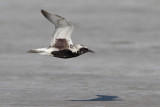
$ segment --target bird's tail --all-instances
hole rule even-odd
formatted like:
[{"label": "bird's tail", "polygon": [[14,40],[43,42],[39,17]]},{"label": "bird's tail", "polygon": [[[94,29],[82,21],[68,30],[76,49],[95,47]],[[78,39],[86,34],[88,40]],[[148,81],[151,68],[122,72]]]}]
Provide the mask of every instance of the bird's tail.
[{"label": "bird's tail", "polygon": [[40,48],[36,49],[33,49],[26,52],[29,53],[37,53],[43,55],[51,55],[51,51],[50,53],[47,48]]},{"label": "bird's tail", "polygon": [[26,52],[29,53],[40,53],[45,52],[38,49],[33,49]]}]

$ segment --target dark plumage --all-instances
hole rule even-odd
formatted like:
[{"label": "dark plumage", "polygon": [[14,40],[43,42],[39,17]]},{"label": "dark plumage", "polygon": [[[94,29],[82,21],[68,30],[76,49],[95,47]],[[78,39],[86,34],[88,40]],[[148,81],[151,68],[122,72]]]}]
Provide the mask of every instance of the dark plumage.
[{"label": "dark plumage", "polygon": [[80,50],[76,52],[72,52],[71,50],[67,49],[62,50],[58,51],[54,51],[51,53],[54,57],[63,58],[69,58],[76,57],[83,54],[87,52],[88,52],[90,51],[86,48],[81,48]]},{"label": "dark plumage", "polygon": [[54,51],[50,54],[53,54],[54,57],[63,58],[70,58],[79,56],[79,54],[75,52],[73,52],[67,49],[63,49],[65,50],[55,51]]}]

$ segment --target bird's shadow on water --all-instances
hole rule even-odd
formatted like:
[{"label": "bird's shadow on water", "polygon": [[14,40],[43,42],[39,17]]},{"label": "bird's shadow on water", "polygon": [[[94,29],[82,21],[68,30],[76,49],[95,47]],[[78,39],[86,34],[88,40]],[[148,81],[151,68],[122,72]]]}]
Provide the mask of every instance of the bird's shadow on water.
[{"label": "bird's shadow on water", "polygon": [[95,95],[99,98],[88,99],[84,100],[67,100],[70,101],[124,101],[117,96],[116,96],[102,95]]}]

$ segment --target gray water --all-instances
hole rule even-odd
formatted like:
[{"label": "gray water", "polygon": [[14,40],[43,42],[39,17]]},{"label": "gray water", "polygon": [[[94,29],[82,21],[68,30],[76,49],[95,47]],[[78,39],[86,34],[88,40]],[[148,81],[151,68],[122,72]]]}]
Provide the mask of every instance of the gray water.
[{"label": "gray water", "polygon": [[[160,103],[160,22],[160,0],[25,0],[1,0],[0,3],[0,80],[0,107],[83,107],[159,107]],[[84,44],[96,52],[94,54],[90,53],[85,54],[76,58],[66,60],[57,58],[26,53],[29,49],[47,47],[50,43],[50,38],[55,27],[41,15],[40,11],[42,8],[51,12],[57,13],[65,17],[75,25],[75,30],[72,36],[72,38],[75,44]]]}]

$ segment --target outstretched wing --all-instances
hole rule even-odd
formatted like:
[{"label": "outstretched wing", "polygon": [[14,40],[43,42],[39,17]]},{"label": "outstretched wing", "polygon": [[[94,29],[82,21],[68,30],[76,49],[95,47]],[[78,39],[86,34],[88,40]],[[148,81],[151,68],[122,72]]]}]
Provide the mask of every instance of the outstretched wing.
[{"label": "outstretched wing", "polygon": [[[66,45],[67,44],[63,42],[65,41],[63,40],[62,42],[62,39],[65,39],[67,40],[65,42],[67,42],[68,43],[67,47],[71,45],[73,45],[73,43],[71,39],[71,35],[74,29],[74,26],[64,18],[56,14],[47,12],[48,11],[42,10],[41,11],[44,16],[45,17],[52,23],[55,25],[55,28],[53,36],[51,42],[51,46],[57,46],[58,43],[58,46],[62,47],[66,47]],[[65,45],[65,46],[61,46],[59,45],[64,45],[65,44]]]}]

